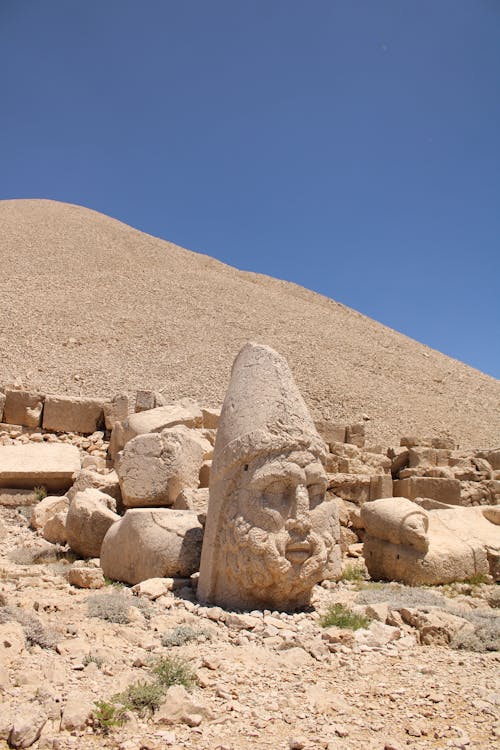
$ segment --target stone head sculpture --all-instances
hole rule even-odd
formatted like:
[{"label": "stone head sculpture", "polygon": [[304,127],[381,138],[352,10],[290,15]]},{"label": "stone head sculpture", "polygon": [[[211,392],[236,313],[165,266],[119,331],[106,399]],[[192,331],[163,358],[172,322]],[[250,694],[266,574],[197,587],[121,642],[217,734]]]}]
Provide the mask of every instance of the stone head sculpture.
[{"label": "stone head sculpture", "polygon": [[340,572],[339,530],[337,510],[333,501],[326,500],[327,479],[322,463],[327,449],[317,432],[285,359],[269,347],[250,343],[241,350],[235,361],[219,424],[214,452],[210,485],[210,497],[203,545],[198,592],[198,599],[230,608],[246,609],[265,608],[291,610],[308,604],[312,587],[320,580],[337,577]]}]

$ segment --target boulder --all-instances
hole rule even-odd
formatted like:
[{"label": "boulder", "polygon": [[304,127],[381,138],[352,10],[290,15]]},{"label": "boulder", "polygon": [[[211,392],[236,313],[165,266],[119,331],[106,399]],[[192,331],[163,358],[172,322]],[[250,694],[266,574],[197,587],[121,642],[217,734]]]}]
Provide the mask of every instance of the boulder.
[{"label": "boulder", "polygon": [[177,497],[172,507],[178,510],[190,510],[203,513],[207,512],[209,497],[209,492],[208,488],[203,488],[193,489],[185,488]]},{"label": "boulder", "polygon": [[69,499],[65,496],[47,496],[35,505],[33,506],[31,514],[30,525],[34,530],[43,529],[49,519],[56,515],[58,512],[67,510],[69,506]]},{"label": "boulder", "polygon": [[77,554],[83,557],[99,557],[102,543],[107,531],[116,521],[120,520],[120,516],[110,510],[108,504],[113,502],[112,498],[95,489],[87,489],[76,494],[70,505],[66,521],[66,531],[68,544]]},{"label": "boulder", "polygon": [[31,489],[36,486],[43,486],[48,490],[66,490],[72,485],[74,473],[80,470],[80,454],[76,446],[56,443],[43,443],[37,444],[29,443],[21,445],[10,445],[0,446],[0,487]]},{"label": "boulder", "polygon": [[212,718],[211,714],[204,704],[197,698],[189,694],[185,687],[181,685],[172,685],[166,692],[164,701],[154,715],[154,722],[160,724],[171,724],[184,723],[191,727],[198,726],[204,718]]},{"label": "boulder", "polygon": [[10,389],[6,389],[3,420],[8,423],[33,428],[40,427],[44,402],[44,395],[37,392],[26,391]]},{"label": "boulder", "polygon": [[114,459],[119,451],[123,449],[127,442],[138,435],[161,431],[165,429],[179,425],[183,425],[189,428],[201,428],[203,424],[203,416],[199,405],[190,399],[182,399],[176,403],[133,414],[122,422],[117,422],[114,427],[109,448],[110,455]]},{"label": "boulder", "polygon": [[47,430],[66,432],[74,432],[84,434],[90,434],[101,428],[104,424],[104,400],[90,398],[46,395],[43,416],[43,428]]},{"label": "boulder", "polygon": [[[98,490],[115,499],[118,505],[121,501],[121,493],[118,476],[115,470],[108,473],[104,474],[91,469],[83,469],[76,474],[73,485],[67,492],[67,496],[70,502],[77,493],[89,488]],[[117,509],[114,507],[110,506],[113,511]]]},{"label": "boulder", "polygon": [[46,522],[43,528],[43,536],[45,540],[54,544],[58,544],[62,545],[66,544],[67,540],[66,524],[67,518],[67,509],[56,513],[55,515],[50,517]]},{"label": "boulder", "polygon": [[365,443],[365,425],[366,424],[362,423],[357,424],[347,425],[346,429],[345,442],[348,443],[353,444],[359,447],[363,447]]},{"label": "boulder", "polygon": [[124,507],[171,506],[184,488],[197,488],[199,483],[199,474],[203,461],[204,451],[198,435],[193,435],[193,431],[182,425],[155,433],[139,435],[128,442],[117,460],[116,467],[121,489]]},{"label": "boulder", "polygon": [[68,572],[68,582],[75,587],[89,589],[98,589],[105,586],[105,581],[101,567],[99,567],[82,564],[84,562],[77,559]]},{"label": "boulder", "polygon": [[106,577],[132,584],[136,584],[151,578],[188,577],[199,569],[203,531],[195,512],[174,510],[162,508],[141,508],[128,510],[120,520],[110,528],[104,539],[100,553],[102,570]]},{"label": "boulder", "polygon": [[74,731],[72,730],[81,730],[85,728],[87,721],[95,707],[93,697],[79,690],[75,690],[69,694],[62,713],[60,730]]},{"label": "boulder", "polygon": [[40,707],[32,703],[27,703],[18,709],[8,741],[9,746],[15,748],[26,748],[31,746],[40,736],[42,730],[47,721],[48,717]]},{"label": "boulder", "polygon": [[425,645],[438,645],[447,646],[460,634],[471,633],[474,631],[474,627],[470,622],[463,618],[441,610],[437,608],[430,608],[427,610],[423,610],[408,608],[401,608],[399,611],[404,622],[419,631],[421,643]]}]

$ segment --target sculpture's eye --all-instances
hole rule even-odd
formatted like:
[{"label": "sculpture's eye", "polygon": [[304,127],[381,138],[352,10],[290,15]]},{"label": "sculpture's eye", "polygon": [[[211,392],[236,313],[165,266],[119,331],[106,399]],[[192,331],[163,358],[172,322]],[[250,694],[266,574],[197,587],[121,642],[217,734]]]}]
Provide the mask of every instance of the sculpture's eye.
[{"label": "sculpture's eye", "polygon": [[287,499],[289,492],[289,488],[287,482],[283,480],[275,480],[266,486],[262,493],[265,504],[271,507],[276,507],[282,505]]},{"label": "sculpture's eye", "polygon": [[318,483],[312,484],[307,486],[309,496],[310,506],[311,509],[315,507],[322,502],[325,498],[325,493],[326,489],[324,484]]}]

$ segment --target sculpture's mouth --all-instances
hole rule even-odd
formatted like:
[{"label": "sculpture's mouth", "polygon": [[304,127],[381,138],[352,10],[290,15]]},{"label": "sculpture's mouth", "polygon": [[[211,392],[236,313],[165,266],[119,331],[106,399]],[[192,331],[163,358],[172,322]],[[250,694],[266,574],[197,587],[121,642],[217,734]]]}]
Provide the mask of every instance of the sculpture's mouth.
[{"label": "sculpture's mouth", "polygon": [[306,540],[299,542],[289,542],[285,548],[285,556],[287,560],[293,564],[303,563],[311,556],[312,550],[312,544]]}]

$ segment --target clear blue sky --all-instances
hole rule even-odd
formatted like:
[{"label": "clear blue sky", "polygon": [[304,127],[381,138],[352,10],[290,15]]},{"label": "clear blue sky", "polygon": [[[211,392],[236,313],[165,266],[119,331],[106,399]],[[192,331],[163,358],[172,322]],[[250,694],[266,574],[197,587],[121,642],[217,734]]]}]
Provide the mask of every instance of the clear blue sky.
[{"label": "clear blue sky", "polygon": [[500,0],[0,0],[0,198],[45,197],[89,206],[146,231],[237,266],[294,281],[329,296],[427,344],[498,377],[500,369]]}]

